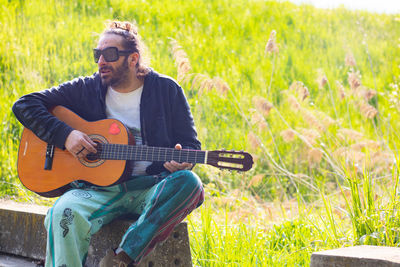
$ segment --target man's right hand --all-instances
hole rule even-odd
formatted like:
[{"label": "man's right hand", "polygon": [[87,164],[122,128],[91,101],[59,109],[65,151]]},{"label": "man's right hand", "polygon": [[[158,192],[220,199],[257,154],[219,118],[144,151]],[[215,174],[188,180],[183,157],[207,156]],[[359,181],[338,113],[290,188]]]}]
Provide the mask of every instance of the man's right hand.
[{"label": "man's right hand", "polygon": [[96,153],[97,151],[95,147],[98,145],[92,140],[90,138],[88,135],[82,132],[77,130],[73,130],[68,136],[66,140],[65,145],[66,149],[75,157],[77,158],[81,158],[86,157],[87,154],[92,153]]}]

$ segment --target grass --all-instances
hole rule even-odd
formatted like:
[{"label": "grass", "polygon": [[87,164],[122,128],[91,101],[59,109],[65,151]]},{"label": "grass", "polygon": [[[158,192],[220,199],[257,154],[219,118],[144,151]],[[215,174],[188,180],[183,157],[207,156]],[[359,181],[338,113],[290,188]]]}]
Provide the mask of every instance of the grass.
[{"label": "grass", "polygon": [[194,214],[189,216],[190,236],[194,264],[200,266],[309,266],[312,252],[347,246],[366,245],[391,246],[398,247],[400,243],[399,199],[397,191],[398,185],[398,173],[393,174],[394,179],[390,182],[379,180],[374,180],[367,174],[362,178],[354,172],[349,171],[346,181],[340,184],[340,190],[328,194],[321,189],[319,200],[303,205],[301,201],[295,199],[290,201],[261,202],[243,189],[236,189],[224,195],[212,185],[207,185],[208,200],[200,210]]},{"label": "grass", "polygon": [[22,128],[11,112],[11,104],[23,94],[51,87],[80,75],[90,75],[97,70],[90,53],[106,19],[135,20],[139,26],[139,31],[148,47],[152,68],[177,79],[185,89],[204,149],[230,149],[251,151],[257,163],[248,173],[230,173],[206,166],[196,166],[196,172],[202,177],[208,196],[206,203],[189,217],[191,244],[195,264],[202,266],[307,266],[313,251],[351,245],[368,244],[399,246],[398,179],[400,97],[398,91],[400,84],[400,15],[384,15],[343,9],[321,10],[307,5],[297,6],[288,2],[264,1],[124,1],[57,1],[53,0],[11,1],[0,0],[0,36],[3,41],[0,45],[0,114],[2,123],[0,141],[0,193],[2,197],[49,204],[53,201],[40,198],[24,189],[17,179],[17,151]]}]

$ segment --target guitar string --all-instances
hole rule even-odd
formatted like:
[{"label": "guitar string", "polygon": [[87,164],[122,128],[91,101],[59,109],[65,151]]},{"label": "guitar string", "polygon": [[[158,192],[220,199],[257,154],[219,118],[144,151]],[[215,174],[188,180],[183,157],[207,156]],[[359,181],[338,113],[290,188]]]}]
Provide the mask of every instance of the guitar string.
[{"label": "guitar string", "polygon": [[[181,162],[201,163],[202,164],[206,163],[205,160],[205,156],[206,152],[199,150],[177,150],[170,148],[162,148],[142,146],[129,146],[118,144],[105,144],[105,148],[104,152],[101,157],[112,159],[132,159],[128,156],[132,156],[133,152],[135,152],[134,160],[165,161],[172,159]],[[225,166],[218,164],[219,167],[229,167],[233,169],[241,170],[244,165],[244,158],[220,157],[217,162],[221,163],[222,162],[233,164],[235,165],[230,166]],[[242,155],[238,152],[224,152],[228,154]],[[155,150],[159,151],[158,152],[158,159],[154,159]],[[160,155],[163,150],[166,157],[160,159]],[[198,160],[198,154],[201,154],[201,158]],[[140,155],[141,156],[137,157],[138,150]],[[151,157],[148,156],[150,152]],[[145,156],[142,155],[145,153]]]},{"label": "guitar string", "polygon": [[[205,155],[206,151],[196,150],[178,150],[171,148],[139,146],[129,146],[122,144],[101,144],[98,154],[100,159],[104,159],[137,160],[162,161],[173,160],[190,162],[195,163],[205,163]],[[230,163],[243,163],[244,158],[225,157],[220,157],[218,161],[230,161]],[[235,152],[225,152],[225,151],[221,153],[236,154]],[[164,155],[160,155],[163,153],[164,151]]]},{"label": "guitar string", "polygon": [[[186,161],[175,157],[181,157],[182,153],[186,153],[187,157],[186,162],[205,164],[209,164],[205,160],[206,151],[196,150],[178,150],[171,148],[162,148],[142,146],[129,146],[122,144],[101,144],[98,150],[97,154],[101,154],[100,155],[99,159],[111,159],[130,160],[129,155],[130,157],[134,150],[137,158],[137,153],[140,149],[140,155],[146,152],[146,156],[150,150],[154,150],[150,153],[154,154],[156,149],[159,153],[158,158],[159,161],[166,161],[172,159],[183,162]],[[233,166],[226,166],[218,164],[218,167],[232,169],[241,170],[245,163],[243,158],[224,158],[226,159],[221,158],[216,161],[219,162],[224,162],[228,163],[237,164],[237,167]],[[65,153],[58,153],[56,150],[54,157],[65,157],[68,155]],[[237,153],[233,152],[224,151],[221,153],[234,154],[240,154],[238,151]],[[164,157],[160,159],[160,154],[161,150],[165,152]],[[147,159],[150,161],[156,161],[152,155],[152,159]],[[140,157],[136,160],[145,160]],[[200,158],[197,158],[198,154],[200,154]],[[121,154],[123,156],[116,157]],[[191,157],[188,155],[192,154]]]},{"label": "guitar string", "polygon": [[[175,160],[179,162],[206,163],[205,160],[206,151],[196,150],[178,150],[171,148],[158,147],[138,146],[128,146],[124,144],[100,144],[98,155],[99,159],[134,160],[163,161],[171,160]],[[228,157],[225,158],[221,157],[216,161],[221,162],[236,164],[240,165],[244,164],[244,158],[240,158]],[[234,152],[224,151],[221,153],[233,154],[240,155],[240,152]],[[222,167],[224,166],[218,165]]]},{"label": "guitar string", "polygon": [[[147,159],[151,161],[164,160],[170,159],[187,160],[193,160],[197,162],[197,157],[201,157],[200,163],[204,161],[206,151],[196,150],[178,150],[171,148],[140,146],[127,146],[123,144],[103,144],[105,148],[102,152],[102,155],[115,158],[116,156],[121,155],[122,160],[133,155],[133,159]],[[220,159],[233,160],[231,161],[242,162],[245,158],[242,152],[228,151],[223,151],[222,153],[239,156],[240,157],[219,157]],[[164,151],[164,156],[160,158],[162,151]]]},{"label": "guitar string", "polygon": [[197,150],[176,150],[172,148],[162,148],[142,146],[128,146],[121,144],[102,144],[100,150],[99,154],[100,158],[127,159],[139,160],[160,161],[172,160],[181,161],[191,162],[196,163],[204,163],[205,159],[205,151]]},{"label": "guitar string", "polygon": [[204,162],[204,155],[198,156],[199,152],[194,152],[194,156],[192,151],[187,153],[186,151],[182,152],[170,151],[161,149],[157,151],[149,151],[149,149],[115,149],[115,146],[114,149],[107,149],[102,151],[101,155],[107,157],[114,157],[126,159],[126,158],[133,159],[140,159],[152,161],[164,161],[170,159],[181,161],[193,161],[197,162],[199,158],[200,162]]}]

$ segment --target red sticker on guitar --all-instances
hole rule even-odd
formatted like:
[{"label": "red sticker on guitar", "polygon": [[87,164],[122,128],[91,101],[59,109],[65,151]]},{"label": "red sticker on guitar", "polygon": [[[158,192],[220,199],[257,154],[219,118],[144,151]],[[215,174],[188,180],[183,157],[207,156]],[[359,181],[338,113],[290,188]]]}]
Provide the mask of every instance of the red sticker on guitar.
[{"label": "red sticker on guitar", "polygon": [[116,135],[120,133],[121,131],[117,123],[116,124],[115,122],[111,124],[109,129],[109,133],[113,135]]}]

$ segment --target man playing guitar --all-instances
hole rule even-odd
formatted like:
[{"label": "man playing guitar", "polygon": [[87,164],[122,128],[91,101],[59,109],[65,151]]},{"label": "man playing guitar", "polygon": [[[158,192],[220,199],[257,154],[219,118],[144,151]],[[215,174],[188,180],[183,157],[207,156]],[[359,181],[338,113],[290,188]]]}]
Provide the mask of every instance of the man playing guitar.
[{"label": "man playing guitar", "polygon": [[[129,128],[135,137],[136,144],[181,149],[200,149],[201,144],[198,139],[190,109],[182,89],[174,80],[158,73],[146,66],[143,61],[143,46],[135,26],[128,22],[112,21],[100,36],[97,47],[93,51],[95,61],[98,65],[98,72],[91,76],[78,78],[55,87],[23,96],[13,105],[13,111],[19,121],[43,141],[60,149],[66,150],[78,160],[97,153],[98,144],[82,131],[75,129],[55,116],[49,111],[56,106],[64,106],[87,121],[95,121],[111,118],[117,119]],[[104,225],[121,216],[138,215],[138,219],[125,233],[118,248],[109,250],[101,261],[99,266],[125,266],[136,264],[155,247],[156,243],[166,239],[176,224],[183,220],[190,212],[202,204],[204,197],[204,191],[199,177],[191,171],[193,164],[186,162],[181,163],[176,161],[156,162],[142,160],[128,162],[131,172],[128,179],[120,183],[104,187],[82,182],[72,183],[70,189],[63,193],[46,215],[45,224],[48,234],[47,241],[46,266],[83,266],[87,255],[91,236]],[[118,134],[118,128],[109,127],[110,134]]]}]

